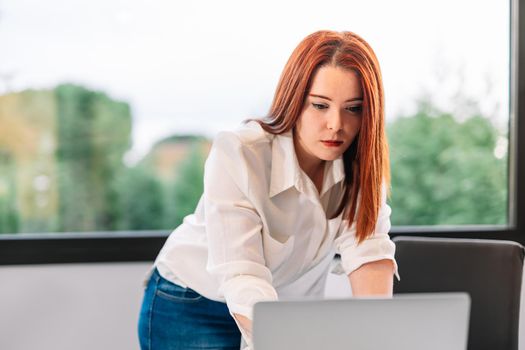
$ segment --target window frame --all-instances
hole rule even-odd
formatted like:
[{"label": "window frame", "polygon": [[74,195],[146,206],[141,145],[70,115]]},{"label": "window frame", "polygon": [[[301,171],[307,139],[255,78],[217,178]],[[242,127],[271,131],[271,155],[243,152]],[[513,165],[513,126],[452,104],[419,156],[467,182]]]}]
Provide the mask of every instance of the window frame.
[{"label": "window frame", "polygon": [[[394,226],[390,233],[391,237],[402,235],[436,237],[512,240],[525,245],[525,69],[525,0],[510,0],[510,67],[509,71],[510,95],[508,182],[508,224],[500,226]],[[126,231],[119,232],[16,234],[0,234],[0,265],[57,264],[69,263],[142,262],[153,261],[167,238],[169,231]]]}]

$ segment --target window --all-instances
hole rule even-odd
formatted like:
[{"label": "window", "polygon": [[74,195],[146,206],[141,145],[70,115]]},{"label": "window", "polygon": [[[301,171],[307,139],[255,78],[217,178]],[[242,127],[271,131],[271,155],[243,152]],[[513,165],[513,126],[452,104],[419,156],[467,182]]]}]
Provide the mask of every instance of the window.
[{"label": "window", "polygon": [[511,64],[522,66],[516,45],[511,52],[509,44],[521,14],[511,12],[511,3],[470,1],[425,3],[410,1],[377,3],[328,1],[320,8],[318,3],[285,4],[235,2],[230,4],[203,1],[184,4],[163,1],[148,3],[141,1],[54,1],[13,1],[0,2],[0,40],[4,53],[0,58],[0,253],[6,263],[73,261],[151,260],[170,230],[192,211],[202,190],[202,166],[214,135],[220,130],[233,128],[246,118],[266,115],[278,77],[292,49],[306,34],[322,28],[353,31],[364,37],[374,48],[382,66],[386,96],[386,109],[392,166],[392,198],[394,234],[414,232],[424,234],[522,239],[516,228],[523,227],[515,214],[522,206],[518,195],[525,162],[515,156],[524,143],[518,139],[520,107],[517,88],[519,69],[509,74]]}]

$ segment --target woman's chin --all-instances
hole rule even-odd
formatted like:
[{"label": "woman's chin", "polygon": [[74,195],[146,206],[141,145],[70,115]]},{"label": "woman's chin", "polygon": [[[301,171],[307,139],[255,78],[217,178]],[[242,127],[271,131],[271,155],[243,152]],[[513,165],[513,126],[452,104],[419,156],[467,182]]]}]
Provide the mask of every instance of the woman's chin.
[{"label": "woman's chin", "polygon": [[343,154],[340,152],[323,152],[319,154],[318,153],[318,158],[324,161],[332,161],[337,159]]}]

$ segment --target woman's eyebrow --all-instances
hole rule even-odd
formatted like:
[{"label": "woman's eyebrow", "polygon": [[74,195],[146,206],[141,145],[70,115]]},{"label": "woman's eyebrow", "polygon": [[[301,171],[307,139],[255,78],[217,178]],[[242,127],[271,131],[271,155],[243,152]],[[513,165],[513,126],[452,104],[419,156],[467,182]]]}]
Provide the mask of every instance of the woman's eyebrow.
[{"label": "woman's eyebrow", "polygon": [[[333,100],[331,98],[322,95],[314,94],[309,94],[309,96],[314,97],[316,97],[324,99],[331,101]],[[361,101],[364,99],[361,97],[355,97],[350,99],[349,99],[344,102],[347,102]]]}]

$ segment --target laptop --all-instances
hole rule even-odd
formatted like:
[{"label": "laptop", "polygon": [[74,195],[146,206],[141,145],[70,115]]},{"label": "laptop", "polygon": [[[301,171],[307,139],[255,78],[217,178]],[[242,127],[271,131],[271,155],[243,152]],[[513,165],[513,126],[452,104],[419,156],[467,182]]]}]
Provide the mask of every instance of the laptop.
[{"label": "laptop", "polygon": [[470,306],[470,296],[466,293],[444,293],[400,294],[390,298],[357,298],[334,300],[296,300],[265,302],[260,302],[254,305],[253,336],[254,350],[318,350],[322,349],[379,350],[466,350],[467,346]]}]

